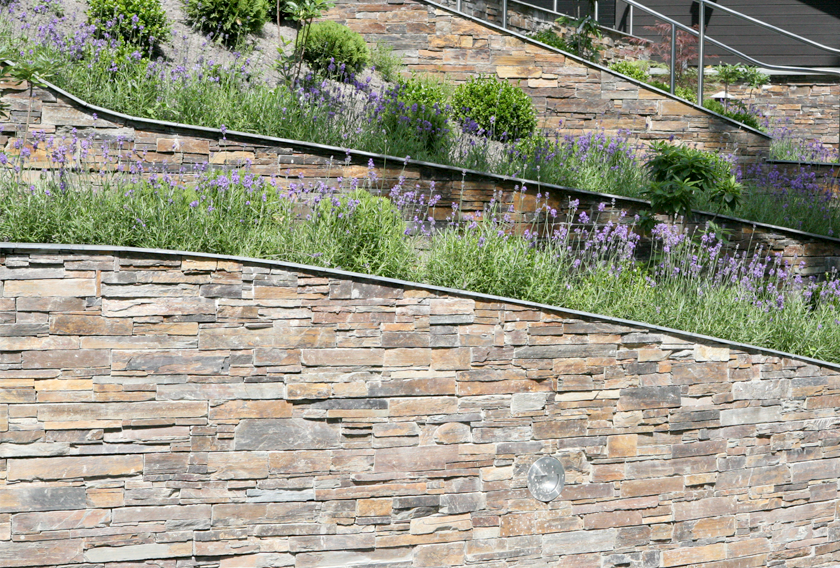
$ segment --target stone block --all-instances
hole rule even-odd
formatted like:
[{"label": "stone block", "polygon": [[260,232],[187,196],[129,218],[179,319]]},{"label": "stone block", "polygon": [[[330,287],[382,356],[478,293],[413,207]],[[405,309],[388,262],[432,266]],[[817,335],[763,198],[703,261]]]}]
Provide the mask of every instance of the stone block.
[{"label": "stone block", "polygon": [[559,555],[569,555],[610,551],[615,548],[617,529],[608,529],[604,530],[575,531],[543,535],[542,540],[543,554],[550,556]]},{"label": "stone block", "polygon": [[781,406],[769,406],[765,407],[748,407],[720,411],[720,422],[721,426],[736,426],[746,424],[771,423],[781,421]]},{"label": "stone block", "polygon": [[423,545],[416,546],[413,550],[414,554],[413,567],[418,568],[429,568],[458,566],[463,564],[465,559],[465,543],[461,542],[455,542],[454,543]]},{"label": "stone block", "polygon": [[111,511],[106,509],[88,509],[86,510],[40,512],[36,513],[24,513],[13,515],[11,521],[13,534],[35,534],[50,531],[89,529],[104,526],[111,521]]},{"label": "stone block", "polygon": [[0,542],[0,567],[56,566],[83,562],[83,541],[79,539],[64,539],[55,541],[25,542]]},{"label": "stone block", "polygon": [[435,430],[434,437],[435,441],[439,444],[454,444],[467,443],[471,441],[471,430],[469,425],[461,423],[448,423],[440,426]]},{"label": "stone block", "polygon": [[132,334],[133,323],[130,319],[116,318],[108,318],[96,316],[57,314],[50,319],[50,333],[58,335],[90,335],[123,336]]},{"label": "stone block", "polygon": [[459,515],[436,515],[414,519],[410,520],[410,534],[415,535],[431,534],[441,531],[468,531],[472,529],[472,523],[470,514],[463,514]]},{"label": "stone block", "polygon": [[132,455],[101,456],[79,457],[58,457],[8,460],[8,480],[42,480],[131,476],[143,471],[143,455]]},{"label": "stone block", "polygon": [[183,558],[192,556],[193,548],[192,541],[186,542],[135,545],[91,548],[85,551],[84,558],[85,562],[97,563],[143,561],[155,559]]},{"label": "stone block", "polygon": [[267,452],[212,452],[207,455],[207,469],[213,479],[229,480],[234,479],[266,479],[269,473],[268,456]]},{"label": "stone block", "polygon": [[646,387],[621,389],[617,407],[621,411],[643,410],[659,408],[676,408],[681,406],[681,392],[680,387],[662,386],[664,387]]},{"label": "stone block", "polygon": [[346,366],[383,366],[384,360],[384,350],[380,349],[301,349],[301,363],[305,366],[315,367]]},{"label": "stone block", "polygon": [[447,464],[458,459],[458,446],[420,446],[380,449],[375,451],[374,472],[414,472],[446,469]]},{"label": "stone block", "polygon": [[57,487],[39,486],[35,487],[18,486],[14,487],[0,487],[0,513],[13,512],[57,511],[83,509],[86,505],[86,493],[84,487]]},{"label": "stone block", "polygon": [[337,448],[340,442],[340,430],[338,425],[318,421],[295,418],[286,419],[243,419],[236,428],[234,441],[235,449],[239,451],[258,450],[324,449]]},{"label": "stone block", "polygon": [[675,566],[682,566],[686,565],[697,566],[707,563],[722,560],[726,557],[726,545],[722,543],[704,546],[683,547],[671,550],[664,550],[662,553],[662,567],[667,568]]},{"label": "stone block", "polygon": [[33,280],[10,280],[5,282],[3,289],[3,297],[88,297],[96,295],[96,283],[94,279],[79,279],[65,278],[60,280],[53,279]]},{"label": "stone block", "polygon": [[249,418],[291,418],[293,406],[284,400],[229,400],[217,406],[212,406],[209,411],[209,416],[210,420],[237,420]]}]

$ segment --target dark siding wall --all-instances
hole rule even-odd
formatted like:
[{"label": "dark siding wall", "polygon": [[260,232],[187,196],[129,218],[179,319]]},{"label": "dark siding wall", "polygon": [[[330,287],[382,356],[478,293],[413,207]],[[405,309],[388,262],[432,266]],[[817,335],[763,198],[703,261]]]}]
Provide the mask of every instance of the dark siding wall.
[{"label": "dark siding wall", "polygon": [[[577,18],[592,14],[591,6],[589,0],[556,0],[556,10],[561,13]],[[598,17],[599,23],[603,26],[611,28],[615,26],[616,16],[616,0],[600,0]],[[555,10],[555,0],[522,0],[530,4],[552,10]],[[516,9],[516,5],[511,5],[512,9]]]},{"label": "dark siding wall", "polygon": [[[808,66],[840,66],[840,56],[828,54],[821,51],[721,12],[707,7],[707,33],[712,37],[744,53],[769,64]],[[840,48],[840,0],[719,0],[721,4],[773,25],[834,48]],[[697,24],[697,3],[691,0],[642,0],[643,4],[654,10],[688,25]],[[655,23],[653,17],[635,9],[633,34],[652,39],[658,38],[642,27]],[[629,22],[627,5],[619,0],[616,10],[620,28],[624,32]],[[707,61],[707,65],[720,61],[736,62],[719,48],[709,48],[707,52],[719,56]]]}]

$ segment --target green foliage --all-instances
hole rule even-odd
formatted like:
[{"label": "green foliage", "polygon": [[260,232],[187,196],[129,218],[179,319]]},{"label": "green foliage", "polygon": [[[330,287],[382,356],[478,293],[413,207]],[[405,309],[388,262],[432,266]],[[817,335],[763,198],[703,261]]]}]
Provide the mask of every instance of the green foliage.
[{"label": "green foliage", "polygon": [[690,214],[695,202],[698,192],[702,192],[709,201],[732,210],[740,203],[741,186],[731,174],[731,165],[715,154],[683,146],[678,146],[659,141],[651,144],[652,156],[646,164],[651,178],[651,185],[643,194],[650,200],[653,212],[677,216],[686,216]]},{"label": "green foliage", "polygon": [[713,99],[706,99],[703,104],[704,108],[732,119],[758,130],[763,130],[758,118],[748,110],[748,108],[739,101],[730,101],[728,107]]},{"label": "green foliage", "polygon": [[571,52],[581,57],[597,63],[600,58],[601,46],[595,45],[595,40],[602,37],[598,23],[590,16],[586,16],[580,19],[569,18],[565,16],[557,19],[558,24],[571,27],[573,31],[567,41]]},{"label": "green foliage", "polygon": [[101,37],[108,37],[115,38],[130,46],[137,47],[143,50],[154,50],[158,44],[168,39],[170,27],[164,10],[159,0],[89,0],[88,19],[89,23],[95,26],[97,34]]},{"label": "green foliage", "polygon": [[[696,104],[697,100],[696,91],[693,89],[677,85],[675,87],[675,96]],[[656,80],[649,80],[647,84],[666,92],[670,92],[670,86],[662,81]]]},{"label": "green foliage", "polygon": [[279,0],[282,4],[281,11],[290,19],[300,24],[322,16],[322,14],[334,6],[334,1],[330,0]]},{"label": "green foliage", "polygon": [[212,33],[217,40],[228,45],[236,45],[246,36],[260,31],[269,18],[269,10],[272,4],[272,0],[186,0],[185,9],[187,17],[191,24],[206,33]]},{"label": "green foliage", "polygon": [[344,71],[348,73],[355,73],[360,71],[370,63],[370,53],[361,35],[345,26],[333,21],[324,21],[310,24],[302,36],[303,45],[299,46],[302,53],[302,57],[316,72],[335,73],[344,65]]},{"label": "green foliage", "polygon": [[377,42],[374,47],[370,49],[370,60],[371,64],[384,80],[390,82],[398,81],[399,73],[404,66],[400,56],[394,54],[392,48],[388,45],[381,42]]},{"label": "green foliage", "polygon": [[433,75],[413,74],[407,78],[399,78],[397,86],[388,92],[388,109],[383,115],[383,127],[394,136],[397,132],[400,137],[415,139],[428,151],[433,151],[450,133],[448,126],[450,109],[447,103],[451,89],[449,84]]},{"label": "green foliage", "polygon": [[628,61],[622,61],[613,63],[609,66],[610,70],[617,72],[642,82],[648,82],[650,79],[647,72],[638,65]]},{"label": "green foliage", "polygon": [[452,98],[452,106],[456,117],[464,123],[472,121],[496,140],[523,138],[535,132],[537,123],[536,110],[530,97],[520,88],[494,76],[475,76],[456,88]]},{"label": "green foliage", "polygon": [[562,51],[570,52],[574,52],[572,46],[563,38],[551,29],[544,29],[531,35],[531,38]]}]

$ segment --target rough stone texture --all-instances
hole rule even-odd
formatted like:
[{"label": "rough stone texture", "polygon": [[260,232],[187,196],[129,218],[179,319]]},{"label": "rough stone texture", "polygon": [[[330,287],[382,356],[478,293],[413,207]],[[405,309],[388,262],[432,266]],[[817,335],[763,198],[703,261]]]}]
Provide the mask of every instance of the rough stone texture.
[{"label": "rough stone texture", "polygon": [[343,23],[362,34],[368,42],[384,41],[402,55],[409,70],[444,74],[456,84],[478,74],[490,74],[519,84],[532,98],[542,118],[542,125],[549,128],[562,128],[565,134],[580,134],[593,131],[605,131],[612,134],[627,130],[643,140],[678,139],[709,150],[732,152],[743,156],[754,157],[764,154],[769,148],[768,138],[656,90],[630,82],[602,68],[523,39],[420,0],[340,0],[326,17]]},{"label": "rough stone texture", "polygon": [[[141,289],[150,278],[168,281],[171,292],[152,301],[175,300],[201,311],[200,322],[182,328],[179,315],[105,311],[109,287],[67,302],[23,293],[24,288],[0,287],[10,324],[44,320],[45,326],[19,326],[17,336],[0,336],[0,392],[19,393],[0,407],[0,567],[62,566],[202,568],[374,566],[384,568],[459,566],[506,567],[564,566],[654,568],[676,566],[723,568],[748,566],[827,567],[840,563],[838,500],[840,465],[840,369],[607,321],[585,320],[563,312],[348,277],[276,264],[148,254],[44,251],[0,248],[2,283],[39,280],[46,265],[90,282],[125,282],[121,294]],[[567,487],[548,505],[531,498],[525,485],[530,464],[543,455],[555,455],[565,464]],[[187,277],[238,285],[242,299],[213,298],[209,310],[193,302],[201,290],[177,285]],[[101,329],[125,330],[118,344],[96,348],[101,366],[77,366],[67,352],[85,353],[84,339],[99,339]],[[255,297],[257,275],[289,282],[291,294],[282,300]],[[263,345],[278,345],[297,356],[297,365],[261,364]],[[499,353],[488,363],[485,345],[474,346],[475,320],[493,331],[487,337]],[[170,347],[145,341],[151,330],[183,342],[175,359]],[[337,309],[354,314],[354,323],[316,320],[318,311]],[[452,344],[431,348],[435,327],[447,327]],[[22,361],[44,359],[50,368],[25,368]],[[406,336],[396,343],[389,337],[395,322]],[[100,267],[83,273],[71,269],[82,264]],[[434,361],[454,361],[453,368],[436,368]],[[230,314],[231,304],[256,308]],[[376,312],[393,315],[386,324]]]},{"label": "rough stone texture", "polygon": [[[816,139],[823,143],[837,147],[840,143],[840,82],[835,78],[817,75],[811,76],[782,76],[776,75],[771,77],[771,83],[759,90],[752,91],[746,86],[730,86],[730,95],[738,99],[754,103],[772,120],[789,128],[798,135],[810,140]],[[607,63],[624,60],[649,59],[644,47],[629,42],[630,36],[607,28],[602,28],[603,37],[594,41],[602,47],[601,58]],[[553,15],[531,7],[508,2],[507,28],[526,34],[554,26],[561,32],[565,29],[555,25]],[[497,25],[501,25],[501,0],[460,0],[462,12]],[[458,0],[438,0],[443,5],[457,10]],[[716,64],[716,61],[707,61],[708,65]]]}]

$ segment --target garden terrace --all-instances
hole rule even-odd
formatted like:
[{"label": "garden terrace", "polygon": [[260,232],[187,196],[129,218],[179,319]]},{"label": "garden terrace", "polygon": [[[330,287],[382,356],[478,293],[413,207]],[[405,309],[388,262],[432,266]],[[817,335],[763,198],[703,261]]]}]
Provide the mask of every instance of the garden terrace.
[{"label": "garden terrace", "polygon": [[[54,87],[36,88],[32,108],[32,128],[42,140],[34,150],[30,140],[25,145],[19,134],[29,106],[27,85],[0,84],[6,100],[12,102],[11,122],[0,122],[0,145],[13,161],[25,155],[23,179],[39,180],[42,171],[85,170],[93,173],[121,171],[147,177],[161,173],[188,174],[207,167],[225,169],[246,167],[248,172],[262,177],[301,180],[309,184],[332,183],[339,179],[368,179],[372,174],[380,191],[387,193],[394,186],[440,197],[441,206],[431,212],[438,222],[450,215],[453,202],[463,214],[483,213],[494,200],[515,204],[515,214],[524,227],[532,225],[539,210],[556,210],[561,219],[570,213],[569,201],[577,201],[581,210],[603,209],[601,222],[618,221],[623,211],[631,216],[649,209],[647,201],[581,190],[486,173],[304,142],[142,119],[94,107]],[[759,248],[780,255],[805,275],[821,275],[840,265],[840,239],[708,213],[696,213],[692,232],[711,219],[730,232],[729,241],[732,250],[751,251]],[[85,158],[79,162],[81,146],[86,146]],[[548,196],[537,204],[537,192]],[[101,185],[101,176],[87,179]],[[522,185],[531,189],[522,194]]]},{"label": "garden terrace", "polygon": [[[3,381],[0,409],[2,518],[10,539],[0,541],[0,558],[7,567],[44,565],[117,567],[152,560],[190,565],[322,568],[371,563],[387,567],[463,566],[502,561],[513,567],[545,562],[596,568],[604,563],[643,567],[746,565],[825,566],[836,564],[839,367],[815,361],[660,328],[524,302],[304,266],[220,256],[118,248],[4,244],[0,245]],[[539,456],[556,454],[566,470],[566,487],[549,505],[533,499],[526,488],[527,469]]]},{"label": "garden terrace", "polygon": [[771,140],[767,135],[578,57],[553,49],[519,34],[502,29],[426,0],[406,0],[395,3],[384,0],[341,0],[325,17],[338,21],[359,32],[371,43],[382,40],[403,55],[408,70],[443,74],[457,82],[479,74],[488,74],[517,82],[531,96],[542,115],[543,125],[551,130],[562,126],[564,132],[579,133],[605,130],[609,133],[629,131],[643,140],[674,139],[695,144],[704,149],[754,158],[766,155]]}]

